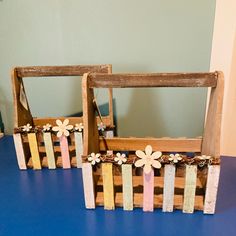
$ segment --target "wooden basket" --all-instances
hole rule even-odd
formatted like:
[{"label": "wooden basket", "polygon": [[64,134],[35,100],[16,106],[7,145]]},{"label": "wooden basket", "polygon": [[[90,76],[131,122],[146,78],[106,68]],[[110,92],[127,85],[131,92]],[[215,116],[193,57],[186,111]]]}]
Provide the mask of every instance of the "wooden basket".
[{"label": "wooden basket", "polygon": [[[48,117],[44,118],[38,117],[32,117],[26,95],[23,82],[23,78],[38,77],[47,77],[54,76],[58,77],[63,76],[74,76],[78,77],[83,75],[86,72],[111,73],[112,69],[111,65],[77,65],[75,66],[53,66],[17,67],[12,70],[12,79],[14,103],[14,140],[18,164],[20,169],[25,169],[29,168],[40,169],[43,167],[47,167],[50,169],[54,169],[57,167],[69,168],[74,167],[81,167],[82,163],[81,158],[83,151],[83,137],[82,130],[76,130],[75,125],[78,124],[83,123],[83,117]],[[52,132],[51,128],[45,131],[43,127],[48,124],[53,127],[56,126],[56,120],[64,121],[65,119],[69,119],[64,123],[68,123],[73,126],[69,133],[68,137],[63,135],[59,139],[56,132]],[[112,98],[112,89],[108,89],[109,93],[109,115],[101,118],[108,131],[114,127],[113,119]],[[98,123],[101,122],[97,117]]]},{"label": "wooden basket", "polygon": [[[202,210],[206,214],[214,214],[220,170],[220,137],[223,91],[223,75],[220,71],[212,73],[199,73],[135,74],[85,74],[82,79],[83,93],[84,128],[84,151],[82,169],[83,175],[84,193],[86,208],[94,208],[99,205],[109,210],[121,207],[125,210],[131,210],[135,207],[142,207],[144,211],[151,211],[155,208],[161,208],[165,212],[171,212],[175,209],[180,209],[185,213],[192,213],[196,210]],[[203,138],[124,138],[116,137],[112,138],[100,137],[96,128],[95,110],[92,102],[94,97],[93,88],[137,88],[139,87],[211,87],[211,94]],[[121,152],[126,153],[127,159],[121,156]]]}]

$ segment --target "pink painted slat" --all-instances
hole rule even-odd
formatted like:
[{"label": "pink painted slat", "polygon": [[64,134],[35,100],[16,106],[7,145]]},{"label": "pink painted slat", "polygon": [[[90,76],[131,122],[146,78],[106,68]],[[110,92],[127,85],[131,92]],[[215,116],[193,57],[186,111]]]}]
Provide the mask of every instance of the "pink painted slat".
[{"label": "pink painted slat", "polygon": [[68,141],[66,136],[62,135],[60,138],[60,145],[61,151],[62,161],[62,165],[64,169],[72,168],[71,167],[70,158],[69,154]]},{"label": "pink painted slat", "polygon": [[151,213],[154,209],[154,173],[153,168],[149,174],[147,174],[143,173],[143,181],[144,186],[143,197],[143,211],[151,211]]}]

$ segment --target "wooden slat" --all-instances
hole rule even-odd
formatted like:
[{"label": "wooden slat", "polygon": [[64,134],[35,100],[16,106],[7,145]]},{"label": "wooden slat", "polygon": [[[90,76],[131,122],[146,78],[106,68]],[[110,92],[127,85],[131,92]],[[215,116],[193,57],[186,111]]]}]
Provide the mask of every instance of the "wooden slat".
[{"label": "wooden slat", "polygon": [[123,209],[126,210],[133,210],[133,192],[132,169],[132,165],[130,164],[123,164],[122,167],[122,181],[123,199]]},{"label": "wooden slat", "polygon": [[174,201],[174,197],[175,179],[175,169],[176,171],[175,165],[169,164],[164,166],[164,185],[163,202],[163,212],[171,212],[173,211]]},{"label": "wooden slat", "polygon": [[85,205],[87,209],[94,209],[95,207],[95,202],[94,185],[93,174],[92,167],[90,163],[83,163],[82,165],[82,169],[83,183],[84,193]]},{"label": "wooden slat", "polygon": [[22,67],[16,67],[15,69],[19,77],[39,77],[58,76],[81,76],[85,73],[92,72],[107,73],[111,65],[75,65],[73,66],[42,66]]},{"label": "wooden slat", "polygon": [[77,161],[77,168],[81,168],[82,167],[82,163],[83,147],[83,133],[81,132],[74,132],[75,140],[76,157]]},{"label": "wooden slat", "polygon": [[37,141],[36,134],[34,133],[28,133],[28,138],[30,150],[32,158],[33,166],[34,169],[36,170],[41,169],[41,165],[39,153]]},{"label": "wooden slat", "polygon": [[89,82],[89,86],[92,88],[121,88],[142,87],[215,87],[217,83],[216,73],[164,73],[142,74],[102,74],[92,73],[88,75],[90,79]]},{"label": "wooden slat", "polygon": [[47,157],[47,162],[49,170],[50,169],[55,169],[56,167],[54,151],[53,146],[52,140],[51,133],[47,132],[48,133],[43,133],[43,137],[45,148],[46,153]]},{"label": "wooden slat", "polygon": [[113,173],[112,169],[113,165],[112,163],[102,163],[102,170],[103,184],[104,202],[104,209],[108,210],[112,210],[115,209],[114,198],[114,188],[113,177]]},{"label": "wooden slat", "polygon": [[154,173],[153,168],[148,175],[144,171],[143,174],[143,211],[153,211],[154,207]]},{"label": "wooden slat", "polygon": [[204,214],[214,214],[215,212],[215,207],[216,203],[218,186],[220,173],[220,165],[212,165],[208,167],[208,172],[206,189],[204,207]]},{"label": "wooden slat", "polygon": [[63,169],[66,169],[71,168],[70,158],[69,154],[68,141],[66,136],[62,135],[60,138],[60,145],[62,160]]},{"label": "wooden slat", "polygon": [[18,134],[13,134],[14,143],[16,152],[17,160],[19,168],[19,169],[23,170],[27,169],[26,162],[25,154],[24,151],[23,144],[21,136],[21,134],[17,133]]},{"label": "wooden slat", "polygon": [[99,142],[101,152],[102,151],[110,150],[117,151],[128,151],[145,150],[146,145],[150,145],[152,146],[154,150],[156,150],[164,152],[199,152],[201,151],[201,147],[202,139],[173,139],[151,138],[110,138],[112,139],[104,138],[100,138]]},{"label": "wooden slat", "polygon": [[195,165],[186,165],[186,175],[185,180],[184,195],[183,212],[186,213],[193,213],[194,211],[194,205],[196,188],[197,174],[197,166]]},{"label": "wooden slat", "polygon": [[[113,138],[114,136],[114,131],[112,130],[108,130],[104,132],[104,136],[107,138]],[[113,150],[107,150],[107,154],[109,155],[113,155]]]}]

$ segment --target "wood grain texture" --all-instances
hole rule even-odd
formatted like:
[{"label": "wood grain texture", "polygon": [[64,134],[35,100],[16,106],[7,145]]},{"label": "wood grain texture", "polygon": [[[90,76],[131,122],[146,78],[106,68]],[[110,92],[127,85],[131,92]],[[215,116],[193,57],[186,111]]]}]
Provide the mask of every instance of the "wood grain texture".
[{"label": "wood grain texture", "polygon": [[54,152],[52,140],[51,133],[47,132],[45,133],[43,133],[43,137],[45,148],[46,153],[47,157],[47,162],[49,170],[50,169],[56,169],[56,165]]},{"label": "wood grain texture", "polygon": [[83,163],[82,166],[82,171],[83,183],[84,193],[85,205],[87,209],[94,209],[95,207],[95,198],[94,187],[93,172],[92,167],[90,163]]},{"label": "wood grain texture", "polygon": [[217,196],[218,186],[220,174],[220,165],[212,165],[208,167],[208,172],[206,189],[204,205],[204,214],[213,214],[215,213],[215,209]]},{"label": "wood grain texture", "polygon": [[197,166],[195,165],[186,165],[186,173],[185,180],[184,195],[183,212],[186,213],[192,213],[194,212],[195,196],[196,190],[197,172]]},{"label": "wood grain texture", "polygon": [[208,110],[207,115],[204,132],[203,138],[202,149],[202,154],[204,155],[208,155],[220,158],[220,147],[221,131],[222,109],[223,105],[224,85],[224,77],[222,72],[217,72],[218,77],[217,80],[217,84],[216,88],[212,88],[211,91]]},{"label": "wood grain texture", "polygon": [[81,168],[82,167],[82,163],[83,147],[83,133],[81,132],[74,132],[75,140],[76,157],[77,163],[77,168]]},{"label": "wood grain texture", "polygon": [[113,169],[113,164],[111,163],[102,163],[102,172],[103,184],[104,202],[104,209],[108,210],[112,210],[115,209],[114,196],[114,185],[113,176],[113,172],[112,167]]},{"label": "wood grain texture", "polygon": [[217,83],[216,77],[216,73],[169,73],[135,74],[104,74],[91,73],[89,76],[89,84],[90,88],[120,88],[143,87],[215,87]]},{"label": "wood grain texture", "polygon": [[18,134],[13,134],[14,143],[16,152],[17,160],[19,168],[19,169],[23,170],[27,169],[26,163],[26,159],[24,151],[23,144],[21,136],[21,134],[17,133]]},{"label": "wood grain texture", "polygon": [[63,135],[59,138],[60,142],[60,146],[62,159],[62,163],[63,169],[67,169],[71,168],[70,157],[69,152],[68,141],[66,136]]},{"label": "wood grain texture", "polygon": [[100,136],[99,142],[100,150],[103,151],[109,150],[118,151],[125,151],[130,150],[128,151],[145,150],[146,145],[150,145],[152,146],[154,150],[158,151],[167,152],[199,152],[201,151],[201,147],[202,139],[174,139],[168,138],[170,139],[158,138],[123,138],[115,137],[110,139],[108,138],[101,138]]},{"label": "wood grain texture", "polygon": [[133,210],[133,189],[132,172],[132,165],[130,164],[124,164],[120,167],[122,167],[122,181],[123,199],[123,209],[126,210],[130,211]]},{"label": "wood grain texture", "polygon": [[110,70],[111,66],[112,65],[75,65],[71,66],[41,66],[21,67],[16,67],[15,69],[18,77],[39,77],[58,76],[81,76],[85,73],[91,72],[106,73]]},{"label": "wood grain texture", "polygon": [[175,180],[175,172],[176,170],[175,165],[169,164],[164,166],[164,183],[163,200],[163,212],[173,212],[174,202],[174,198]]},{"label": "wood grain texture", "polygon": [[149,174],[143,173],[143,211],[148,211],[152,212],[154,209],[154,173],[153,169],[152,169]]},{"label": "wood grain texture", "polygon": [[41,163],[39,153],[37,140],[36,135],[35,133],[28,133],[27,135],[28,137],[29,145],[32,158],[33,167],[36,171],[37,170],[41,169]]}]

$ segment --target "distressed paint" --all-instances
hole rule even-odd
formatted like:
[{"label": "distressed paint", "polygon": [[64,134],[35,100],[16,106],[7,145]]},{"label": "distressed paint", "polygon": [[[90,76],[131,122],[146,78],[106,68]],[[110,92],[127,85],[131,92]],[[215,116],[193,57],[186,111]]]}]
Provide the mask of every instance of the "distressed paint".
[{"label": "distressed paint", "polygon": [[39,153],[37,141],[36,134],[34,133],[28,133],[28,140],[31,154],[33,166],[34,169],[41,169],[41,163]]},{"label": "distressed paint", "polygon": [[154,207],[154,173],[153,168],[148,175],[144,171],[143,174],[143,189],[144,187],[143,194],[143,211],[153,211]]},{"label": "distressed paint", "polygon": [[62,165],[64,169],[72,168],[71,167],[69,152],[68,141],[66,136],[62,135],[60,138],[60,145],[61,151],[62,161]]},{"label": "distressed paint", "polygon": [[26,161],[23,145],[22,138],[20,133],[16,133],[18,134],[13,134],[14,143],[16,151],[17,160],[19,168],[19,169],[23,170],[27,169],[26,162]]},{"label": "distressed paint", "polygon": [[111,163],[102,163],[102,170],[103,184],[104,202],[104,209],[109,210],[115,209],[114,198],[114,189],[113,176],[113,172],[112,167],[113,169],[113,164]]},{"label": "distressed paint", "polygon": [[208,172],[206,189],[204,207],[204,214],[214,214],[215,210],[216,201],[217,197],[217,193],[219,180],[220,172],[220,165],[210,165],[208,168]]},{"label": "distressed paint", "polygon": [[93,173],[92,169],[92,165],[89,163],[83,163],[82,165],[82,169],[83,185],[84,191],[85,205],[87,209],[94,209],[95,207],[95,201],[94,186]]},{"label": "distressed paint", "polygon": [[196,189],[197,171],[197,165],[186,165],[186,171],[185,182],[184,195],[183,212],[186,213],[193,213],[194,211],[195,195]]},{"label": "distressed paint", "polygon": [[76,157],[77,164],[77,168],[81,168],[82,167],[82,163],[83,147],[83,136],[82,132],[74,132],[75,140]]},{"label": "distressed paint", "polygon": [[43,135],[44,142],[47,158],[48,168],[51,169],[55,169],[56,167],[54,152],[52,140],[51,134],[50,132],[47,132],[43,133]]},{"label": "distressed paint", "polygon": [[133,192],[132,175],[132,165],[130,164],[124,164],[120,167],[122,167],[122,181],[123,199],[123,209],[126,210],[133,210]]},{"label": "distressed paint", "polygon": [[176,169],[175,165],[169,164],[164,166],[164,184],[163,201],[163,212],[173,212],[174,201],[174,197],[175,179],[175,173]]}]

